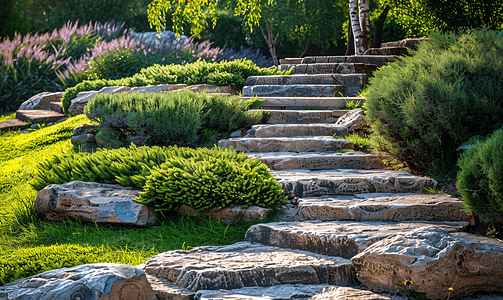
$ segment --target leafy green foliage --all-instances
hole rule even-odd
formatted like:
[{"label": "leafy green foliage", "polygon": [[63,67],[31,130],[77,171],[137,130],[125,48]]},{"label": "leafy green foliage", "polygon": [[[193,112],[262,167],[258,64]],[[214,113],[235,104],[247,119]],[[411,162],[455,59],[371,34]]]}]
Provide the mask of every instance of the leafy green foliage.
[{"label": "leafy green foliage", "polygon": [[252,76],[288,74],[286,71],[280,72],[274,69],[259,68],[250,61],[242,59],[229,62],[225,61],[217,63],[212,63],[204,61],[199,61],[185,65],[156,65],[143,69],[138,73],[130,77],[114,80],[84,81],[71,88],[67,89],[62,99],[63,109],[67,110],[71,103],[78,93],[84,91],[97,90],[105,86],[127,86],[131,87],[148,85],[181,83],[190,85],[207,83],[212,84],[240,86],[243,85],[247,77]]},{"label": "leafy green foliage", "polygon": [[457,189],[463,196],[464,205],[468,211],[478,214],[481,219],[490,220],[501,220],[503,208],[503,128],[493,133],[486,141],[479,144],[464,151],[458,163],[460,170],[458,173]]},{"label": "leafy green foliage", "polygon": [[196,149],[172,147],[165,148],[155,147],[132,147],[109,150],[100,150],[93,154],[79,153],[63,156],[54,156],[50,159],[39,164],[31,184],[37,191],[50,184],[59,184],[76,180],[90,182],[116,183],[126,186],[144,189],[137,200],[141,203],[152,206],[158,211],[174,211],[183,203],[190,205],[197,209],[213,208],[218,209],[228,206],[239,205],[247,206],[254,205],[265,207],[274,207],[282,203],[282,189],[269,172],[268,168],[258,160],[250,159],[246,155],[227,148],[214,150],[204,148]]},{"label": "leafy green foliage", "polygon": [[358,133],[352,133],[348,135],[340,137],[336,135],[334,135],[334,139],[335,138],[346,140],[354,143],[354,150],[359,151],[363,151],[368,152],[366,151],[371,151],[371,141],[369,136],[367,135],[360,136]]},{"label": "leafy green foliage", "polygon": [[233,125],[234,128],[244,128],[264,120],[268,114],[260,111],[252,114],[247,111],[250,106],[258,106],[264,101],[256,99],[245,102],[238,97],[214,96],[208,98],[205,93],[195,93],[187,91],[173,93],[158,93],[154,94],[142,93],[100,94],[89,102],[84,111],[88,118],[103,125],[101,130],[97,137],[101,140],[109,143],[113,142],[113,147],[126,147],[130,144],[166,146],[171,145],[192,146],[197,145],[200,140],[199,135],[203,129],[215,131],[222,134],[229,134],[232,128],[228,125]]},{"label": "leafy green foliage", "polygon": [[359,100],[357,101],[351,100],[345,100],[345,104],[343,108],[342,106],[342,109],[347,110],[351,110],[359,108],[362,106],[361,102],[363,101]]},{"label": "leafy green foliage", "polygon": [[496,32],[485,29],[468,29],[458,34],[451,33],[447,34],[434,33],[431,40],[420,44],[419,49],[413,57],[405,57],[375,72],[366,95],[364,107],[366,114],[373,122],[372,126],[374,147],[378,150],[406,162],[411,169],[425,171],[444,162],[447,174],[456,164],[456,148],[474,135],[486,135],[501,127],[503,120],[503,61],[503,38],[496,38]]},{"label": "leafy green foliage", "polygon": [[147,178],[144,189],[136,201],[146,205],[155,207],[155,211],[174,211],[182,204],[186,204],[198,210],[215,209],[240,205],[245,206],[256,205],[264,207],[278,207],[283,201],[283,195],[282,188],[270,174],[268,168],[258,160],[248,159],[243,153],[237,154],[232,151],[225,151],[215,154],[210,151],[204,150],[189,158],[183,158],[175,157],[167,160],[164,164],[154,168],[151,174]]}]

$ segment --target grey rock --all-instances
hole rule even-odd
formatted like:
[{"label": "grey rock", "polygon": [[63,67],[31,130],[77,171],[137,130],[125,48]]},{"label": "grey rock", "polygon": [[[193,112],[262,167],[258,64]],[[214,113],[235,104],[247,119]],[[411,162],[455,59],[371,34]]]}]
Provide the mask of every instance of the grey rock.
[{"label": "grey rock", "polygon": [[134,225],[140,226],[155,222],[155,220],[153,208],[134,202],[134,198],[138,196],[138,190],[133,190],[117,185],[75,181],[69,183],[58,185],[56,184],[50,185],[38,192],[35,202],[35,209],[40,216],[46,219],[58,219],[66,215],[75,218],[81,218],[87,221],[101,223],[114,223]]},{"label": "grey rock", "polygon": [[292,72],[294,74],[351,74],[369,74],[376,70],[378,66],[376,65],[348,63],[315,63],[313,64],[300,64],[295,66]]},{"label": "grey rock", "polygon": [[413,193],[422,192],[425,187],[436,188],[437,182],[432,179],[414,176],[405,171],[381,170],[365,170],[342,169],[338,170],[322,170],[318,171],[300,170],[272,170],[271,173],[283,187],[286,192],[291,194],[296,197],[314,197],[324,195],[350,195],[360,193]]},{"label": "grey rock", "polygon": [[72,132],[75,137],[75,135],[88,134],[92,134],[96,133],[97,129],[101,127],[98,125],[84,125],[79,127],[74,128]]},{"label": "grey rock", "polygon": [[364,54],[365,55],[394,55],[399,56],[410,55],[409,52],[408,48],[404,47],[387,47],[385,48],[371,48],[366,50]]},{"label": "grey rock", "polygon": [[322,64],[331,63],[355,63],[355,64],[359,63],[363,64],[376,65],[380,67],[387,64],[387,63],[395,61],[398,58],[394,55],[360,55],[356,56],[325,56],[305,57],[302,62],[302,64],[307,64],[324,63]]},{"label": "grey rock", "polygon": [[[344,107],[347,101],[358,102],[362,104],[365,102],[365,98],[361,97],[261,97],[264,101],[261,106],[262,109],[292,110],[306,109],[310,107],[316,107],[321,109],[334,110]],[[249,100],[253,97],[240,97],[245,101]]]},{"label": "grey rock", "polygon": [[447,194],[389,194],[372,193],[368,194],[360,194],[344,196],[311,198],[303,198],[299,199],[298,210],[299,220],[322,220],[326,221],[341,220],[370,221],[378,221],[378,220],[399,222],[404,221],[465,221],[473,224],[473,216],[461,211],[463,202],[459,199]]},{"label": "grey rock", "polygon": [[96,151],[98,147],[97,143],[93,142],[87,142],[82,144],[81,143],[81,148],[82,152],[91,153],[97,152]]},{"label": "grey rock", "polygon": [[307,152],[291,153],[287,152],[265,153],[247,153],[247,155],[256,159],[259,159],[272,170],[290,170],[297,169],[318,170],[341,169],[381,169],[385,166],[376,154],[368,154],[354,151],[354,152],[341,153],[321,152]]},{"label": "grey rock", "polygon": [[18,110],[50,110],[50,102],[56,102],[60,101],[64,93],[65,92],[43,92],[33,96],[28,100],[21,104]]},{"label": "grey rock", "polygon": [[131,90],[132,89],[126,86],[106,86],[108,87],[104,87],[97,92],[100,94],[113,94],[123,92],[127,92]]},{"label": "grey rock", "polygon": [[86,105],[87,105],[88,101],[95,97],[98,93],[98,91],[91,91],[87,92],[82,92],[78,93],[76,98],[72,99],[69,107],[68,110],[70,114],[75,115],[82,114]]},{"label": "grey rock", "polygon": [[16,118],[20,120],[25,122],[38,123],[46,123],[55,122],[66,117],[64,114],[63,114],[48,110],[17,110],[16,113]]},{"label": "grey rock", "polygon": [[376,294],[368,290],[365,290],[348,287],[328,287],[323,292],[316,295],[309,300],[322,300],[327,299],[334,300],[332,299],[343,300],[390,300],[394,298],[377,294]]},{"label": "grey rock", "polygon": [[87,133],[89,134],[85,134],[75,135],[71,137],[71,143],[75,145],[80,145],[86,143],[91,143],[95,142],[95,135],[93,134]]},{"label": "grey rock", "polygon": [[423,37],[421,38],[409,38],[402,40],[383,43],[381,45],[382,48],[401,47],[405,47],[411,49],[417,49],[420,42],[429,40],[430,38]]},{"label": "grey rock", "polygon": [[30,127],[30,129],[32,129],[36,130],[40,129],[40,125],[36,123],[34,125],[33,123]]},{"label": "grey rock", "polygon": [[[194,300],[195,292],[185,288],[177,286],[170,281],[164,278],[157,277],[147,274],[148,281],[159,300]],[[143,265],[143,269],[146,267]]]},{"label": "grey rock", "polygon": [[284,138],[280,137],[260,138],[235,138],[219,141],[219,147],[227,147],[232,146],[236,151],[253,152],[257,152],[261,151],[266,152],[308,152],[331,151],[336,151],[342,149],[353,149],[354,146],[352,142],[336,139],[330,136],[326,137],[290,137]]},{"label": "grey rock", "polygon": [[285,137],[308,136],[345,136],[349,133],[346,127],[338,126],[331,124],[322,124],[281,124],[259,125],[253,125],[252,127],[255,131],[255,136],[259,138],[266,137]]},{"label": "grey rock", "polygon": [[317,294],[323,293],[324,289],[327,289],[332,286],[325,284],[315,284],[311,285],[301,284],[284,284],[280,285],[276,285],[271,287],[245,287],[240,289],[224,290],[200,290],[195,295],[195,299],[200,300],[240,300],[244,299],[249,300],[288,300],[309,299]]},{"label": "grey rock", "polygon": [[130,90],[129,93],[133,93],[137,92],[142,93],[157,93],[177,90],[179,90],[177,89],[186,85],[180,84],[158,84],[160,85],[155,85],[139,87],[135,87]]},{"label": "grey rock", "polygon": [[[320,74],[304,74],[307,72],[303,72],[292,75],[281,75],[259,76],[249,76],[246,80],[244,86],[265,85],[340,85],[351,85],[355,84],[357,85],[365,83],[367,79],[366,74],[354,74],[354,72],[346,74],[330,74],[336,72],[327,72],[328,74],[324,74],[320,72]],[[306,69],[309,65],[297,65],[294,69]],[[331,67],[341,65],[339,64],[330,64]]]},{"label": "grey rock", "polygon": [[242,95],[245,96],[272,97],[270,96],[283,97],[312,97],[316,96],[325,97],[334,97],[340,93],[344,94],[344,86],[340,85],[318,85],[312,84],[310,85],[259,85],[247,86],[243,87],[242,91]]},{"label": "grey rock", "polygon": [[115,299],[128,300],[156,300],[156,297],[148,282],[144,272],[131,266],[127,265],[111,264],[107,263],[105,264],[90,264],[77,266],[69,268],[63,268],[42,273],[26,278],[9,283],[0,287],[0,299],[19,300],[28,300],[34,299],[41,300],[64,299],[107,300]]},{"label": "grey rock", "polygon": [[349,111],[338,119],[338,120],[335,124],[335,126],[342,126],[347,128],[351,131],[368,128],[367,124],[363,119],[362,114],[361,116],[362,110],[363,109],[359,108],[357,109],[351,110]]},{"label": "grey rock", "polygon": [[217,210],[213,209],[206,209],[198,211],[191,207],[183,203],[176,211],[177,213],[182,214],[197,214],[209,216],[211,219],[222,220],[225,224],[231,223],[237,220],[247,222],[257,220],[261,220],[266,218],[268,213],[274,209],[270,208],[265,208],[253,205],[245,208],[239,206],[233,207],[226,207],[222,209]]},{"label": "grey rock", "polygon": [[0,122],[0,131],[6,131],[20,129],[25,128],[28,126],[27,123],[24,122],[18,119],[11,119]]},{"label": "grey rock", "polygon": [[253,286],[260,286],[264,287],[282,284],[325,284],[346,285],[351,283],[354,275],[353,270],[348,260],[338,257],[332,257],[296,250],[283,249],[275,247],[245,242],[241,242],[232,245],[200,247],[185,251],[171,251],[159,254],[146,261],[145,272],[150,275],[171,280],[175,285],[195,291],[206,289],[216,290],[221,289],[234,289]]},{"label": "grey rock", "polygon": [[373,221],[362,222],[346,221],[325,222],[317,221],[307,221],[303,222],[279,222],[253,225],[246,233],[245,240],[251,242],[283,248],[295,249],[313,252],[319,254],[344,257],[349,259],[361,252],[374,243],[383,239],[420,228],[441,228],[449,232],[456,232],[461,230],[467,226],[469,222],[395,222]]},{"label": "grey rock", "polygon": [[[270,117],[267,122],[269,124],[312,124],[329,123],[333,124],[337,121],[338,117],[334,115],[334,111],[328,110],[264,110],[270,112]],[[259,110],[250,110],[251,114],[252,113]]]},{"label": "grey rock", "polygon": [[419,229],[385,239],[374,244],[351,260],[358,273],[358,277],[361,282],[373,291],[394,292],[397,286],[403,286],[404,280],[412,280],[414,291],[427,294],[428,299],[447,299],[449,293],[448,288],[453,287],[449,298],[456,299],[478,293],[503,292],[503,244],[495,239],[486,238],[465,233],[448,233],[438,228],[430,228],[426,229]]},{"label": "grey rock", "polygon": [[231,138],[238,138],[243,136],[243,131],[239,130],[232,132],[230,135]]}]

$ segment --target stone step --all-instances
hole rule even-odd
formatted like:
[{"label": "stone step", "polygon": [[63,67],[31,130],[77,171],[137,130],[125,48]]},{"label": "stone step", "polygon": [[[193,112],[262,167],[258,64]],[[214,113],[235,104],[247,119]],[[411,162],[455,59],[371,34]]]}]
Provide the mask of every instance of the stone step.
[{"label": "stone step", "polygon": [[410,55],[409,50],[408,48],[404,47],[386,47],[384,48],[371,48],[367,50],[366,50],[364,55],[392,55],[401,56]]},{"label": "stone step", "polygon": [[279,152],[275,153],[248,153],[247,155],[260,160],[272,170],[289,170],[298,169],[317,170],[340,169],[381,169],[385,166],[376,154],[368,154],[360,152],[334,153],[327,152],[295,153],[290,153]]},{"label": "stone step", "polygon": [[337,151],[343,149],[353,149],[354,145],[352,142],[336,139],[330,136],[306,136],[302,137],[280,137],[258,138],[233,138],[219,141],[218,145],[223,148],[231,146],[237,151],[252,152],[314,152]]},{"label": "stone step", "polygon": [[472,222],[472,215],[461,211],[463,202],[459,199],[447,194],[415,194],[368,193],[342,196],[303,198],[298,200],[298,216],[300,221],[309,220],[336,221],[344,220],[365,221],[393,221],[397,222],[408,221],[449,221],[456,222],[461,221]]},{"label": "stone step", "polygon": [[[269,287],[247,287],[239,289],[229,290],[217,290],[219,291],[206,290],[198,291],[195,295],[195,299],[200,300],[298,300],[302,299],[319,300],[335,299],[338,300],[392,300],[391,295],[380,295],[367,290],[349,287],[332,286],[324,284],[309,285],[301,284],[285,284]],[[177,300],[182,300],[177,298]]]},{"label": "stone step", "polygon": [[370,74],[374,71],[380,66],[376,65],[358,63],[316,63],[312,64],[300,64],[295,66],[292,71],[292,74],[353,74],[357,75],[364,74]]},{"label": "stone step", "polygon": [[372,65],[376,65],[380,67],[390,62],[395,61],[397,57],[393,55],[359,55],[357,56],[321,56],[305,57],[301,64],[327,63],[359,63]]},{"label": "stone step", "polygon": [[261,125],[253,125],[251,131],[255,137],[261,138],[266,137],[287,137],[310,136],[334,136],[336,133],[339,137],[348,135],[348,128],[341,126],[336,126],[332,124],[265,124]]},{"label": "stone step", "polygon": [[421,38],[409,38],[399,41],[395,41],[383,43],[381,44],[381,48],[401,47],[405,47],[411,49],[417,49],[418,44],[422,41],[429,40],[430,38],[423,37]]},{"label": "stone step", "polygon": [[63,114],[64,114],[64,112],[62,106],[62,102],[51,102],[50,105],[50,110],[53,111]]},{"label": "stone step", "polygon": [[281,64],[298,64],[302,63],[303,58],[286,58],[284,59],[280,59],[279,62]]},{"label": "stone step", "polygon": [[457,232],[463,230],[468,224],[468,222],[402,222],[368,221],[359,222],[349,221],[334,221],[330,222],[312,221],[306,221],[302,222],[280,222],[259,224],[251,226],[246,233],[245,240],[249,242],[253,242],[283,248],[302,250],[325,255],[343,257],[349,259],[362,252],[371,245],[376,242],[395,235],[400,234],[420,228],[428,228],[435,227],[440,228],[448,232]]},{"label": "stone step", "polygon": [[322,124],[326,123],[335,124],[340,116],[341,116],[348,112],[347,110],[276,110],[262,109],[260,110],[249,110],[250,112],[259,111],[266,111],[270,113],[270,117],[267,121],[268,124]]},{"label": "stone step", "polygon": [[[345,106],[346,102],[352,101],[355,103],[360,102],[358,103],[362,104],[366,101],[364,97],[260,97],[265,100],[262,105],[263,109],[265,107],[276,109],[280,109],[283,110],[287,108],[293,109],[296,108],[302,108],[315,107],[329,109],[333,109],[340,108]],[[253,97],[240,97],[245,101],[249,100]]]},{"label": "stone step", "polygon": [[273,97],[333,97],[337,95],[344,95],[344,86],[340,85],[305,84],[301,85],[260,85],[244,86],[242,90],[242,96]]},{"label": "stone step", "polygon": [[68,116],[64,114],[49,110],[18,110],[16,113],[16,118],[20,120],[25,122],[38,123],[48,123],[55,122]]},{"label": "stone step", "polygon": [[322,170],[318,171],[302,170],[271,170],[271,173],[283,187],[284,191],[296,197],[315,197],[325,195],[351,195],[359,193],[417,193],[422,192],[424,188],[435,188],[438,183],[434,180],[429,178],[414,176],[405,171],[383,170],[367,170],[342,169],[338,170]]},{"label": "stone step", "polygon": [[0,131],[7,131],[12,130],[23,129],[28,127],[28,124],[18,119],[10,119],[2,122],[0,122]]},{"label": "stone step", "polygon": [[351,284],[355,275],[350,260],[341,257],[327,256],[299,250],[293,250],[247,242],[241,242],[232,245],[199,247],[186,251],[180,250],[164,252],[149,259],[145,265],[145,272],[149,275],[169,280],[177,286],[194,291],[203,290],[235,289],[256,286],[265,287],[283,284],[328,284],[345,286]]}]

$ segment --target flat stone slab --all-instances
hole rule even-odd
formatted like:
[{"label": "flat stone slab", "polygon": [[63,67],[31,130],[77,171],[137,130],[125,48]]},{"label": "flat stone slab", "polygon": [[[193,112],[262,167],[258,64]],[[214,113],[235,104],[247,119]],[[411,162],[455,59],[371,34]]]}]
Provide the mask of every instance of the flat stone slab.
[{"label": "flat stone slab", "polygon": [[282,124],[260,125],[256,125],[252,126],[252,131],[254,132],[254,136],[259,138],[266,137],[285,137],[308,136],[334,136],[336,133],[338,137],[348,135],[348,128],[341,126],[335,126],[332,124],[322,124]]},{"label": "flat stone slab", "polygon": [[248,153],[247,155],[260,160],[272,170],[292,170],[297,169],[318,170],[341,169],[382,169],[384,166],[383,162],[374,154],[368,154],[356,151],[354,152],[341,153],[319,152],[311,153],[307,152],[295,153],[282,152],[274,153]]},{"label": "flat stone slab", "polygon": [[366,221],[362,222],[346,221],[325,222],[319,221],[306,221],[304,222],[285,222],[267,223],[254,225],[248,229],[245,239],[246,241],[284,248],[303,250],[319,254],[344,257],[349,259],[361,252],[374,243],[391,236],[420,228],[441,228],[447,232],[458,232],[468,225],[468,222],[400,222]]},{"label": "flat stone slab", "polygon": [[50,103],[60,101],[63,96],[64,92],[42,92],[32,97],[28,100],[22,103],[18,109],[19,110],[50,110]]},{"label": "flat stone slab", "polygon": [[369,74],[376,70],[379,66],[375,65],[359,63],[316,63],[312,64],[300,64],[295,66],[292,71],[292,74],[365,74]]},{"label": "flat stone slab", "polygon": [[154,292],[160,300],[166,299],[181,300],[194,300],[195,292],[185,288],[177,286],[172,282],[164,278],[160,278],[147,274],[147,279],[152,288]]},{"label": "flat stone slab", "polygon": [[[82,114],[89,100],[93,99],[96,95],[101,94],[113,94],[123,92],[127,92],[131,90],[128,86],[108,86],[104,87],[98,91],[90,91],[82,92],[78,93],[76,98],[72,99],[68,111],[73,115]],[[138,87],[141,89],[142,87]]]},{"label": "flat stone slab", "polygon": [[50,110],[61,113],[63,114],[64,112],[62,106],[62,102],[51,102],[50,105]]},{"label": "flat stone slab", "polygon": [[264,287],[282,284],[320,284],[347,285],[352,283],[354,273],[349,260],[339,257],[326,256],[298,250],[283,249],[276,247],[246,242],[242,242],[231,245],[199,247],[186,251],[181,250],[165,252],[150,258],[145,265],[145,273],[160,278],[164,278],[181,287],[196,291],[205,289],[214,290],[224,289],[228,290],[254,286]]},{"label": "flat stone slab", "polygon": [[10,119],[0,123],[0,131],[7,131],[17,129],[22,129],[27,127],[29,125],[28,124],[18,119]]},{"label": "flat stone slab", "polygon": [[[461,232],[457,233],[449,233],[439,228],[428,228],[415,230],[387,238],[372,245],[352,259],[353,265],[357,269],[359,281],[375,292],[394,292],[397,286],[403,286],[404,279],[413,281],[412,289],[417,292],[426,294],[428,299],[447,299],[450,293],[450,299],[457,299],[479,293],[503,292],[503,243],[497,240]],[[454,289],[449,292],[449,286]]]},{"label": "flat stone slab", "polygon": [[391,55],[402,56],[409,55],[409,49],[405,47],[386,47],[384,48],[371,48],[366,50],[364,55]]},{"label": "flat stone slab", "polygon": [[293,97],[333,97],[340,94],[344,94],[344,86],[340,85],[326,85],[304,84],[300,85],[262,85],[244,86],[242,90],[242,96],[260,96]]},{"label": "flat stone slab", "polygon": [[411,49],[416,49],[418,48],[418,44],[423,41],[429,40],[430,38],[423,37],[421,38],[409,38],[402,40],[383,43],[381,45],[382,48],[399,47],[405,47]]},{"label": "flat stone slab", "polygon": [[154,85],[139,87],[135,87],[131,89],[128,93],[133,93],[137,92],[142,93],[156,93],[177,90],[186,86],[185,84],[160,84],[158,85]]},{"label": "flat stone slab", "polygon": [[381,170],[368,170],[341,169],[337,170],[322,170],[318,171],[302,170],[272,170],[271,173],[283,187],[284,191],[291,194],[296,197],[314,197],[324,195],[350,195],[360,193],[417,193],[422,192],[425,187],[436,188],[437,182],[432,179],[414,176],[405,171]]},{"label": "flat stone slab", "polygon": [[380,67],[396,60],[398,56],[392,55],[358,55],[356,56],[321,56],[305,57],[302,62],[302,64],[328,63],[355,63],[355,64],[359,63],[363,64],[376,65]]},{"label": "flat stone slab", "polygon": [[16,118],[20,120],[25,122],[38,123],[48,123],[55,122],[66,117],[64,114],[48,110],[18,110],[16,113]]},{"label": "flat stone slab", "polygon": [[[316,107],[321,108],[332,109],[344,107],[347,101],[360,102],[362,105],[365,101],[365,98],[361,97],[260,97],[265,100],[262,105],[262,107],[277,107],[277,109],[283,109],[287,107],[293,108],[297,108]],[[249,100],[253,97],[240,97],[245,101]]]},{"label": "flat stone slab", "polygon": [[48,271],[26,278],[17,280],[13,282],[0,286],[0,299],[18,300],[31,299],[43,300],[64,299],[70,299],[74,300],[78,299],[87,300],[110,299],[153,300],[157,299],[146,278],[145,272],[132,266],[107,263],[101,264],[89,264],[66,268]]},{"label": "flat stone slab", "polygon": [[[304,72],[291,75],[280,75],[258,76],[249,76],[246,80],[244,86],[265,85],[341,85],[362,84],[367,81],[367,76],[364,74],[355,74],[354,67],[352,71],[347,71],[342,74],[333,74],[334,72],[328,72],[333,69],[324,68],[322,72],[308,73]],[[339,66],[342,71],[342,66],[349,67],[349,65],[354,66],[354,64],[329,64],[331,68]],[[300,65],[296,65],[294,69],[303,70],[305,71],[309,65],[304,64]],[[319,64],[318,67],[324,66],[326,64]],[[357,66],[364,66],[363,63]],[[355,72],[358,73],[366,73],[364,72]],[[359,71],[358,67],[355,68]]]},{"label": "flat stone slab", "polygon": [[354,145],[352,142],[336,139],[330,136],[305,136],[303,137],[283,137],[255,138],[233,138],[219,141],[218,145],[223,148],[232,146],[236,151],[253,152],[257,152],[261,151],[266,152],[312,152],[335,151],[343,149],[353,149]]},{"label": "flat stone slab", "polygon": [[461,211],[463,202],[459,199],[447,194],[400,194],[378,193],[372,193],[368,194],[359,194],[346,196],[307,198],[299,198],[298,209],[299,220],[321,220],[325,221],[342,220],[369,221],[393,221],[397,222],[408,221],[464,221],[473,223],[473,219],[472,215]]},{"label": "flat stone slab", "polygon": [[[270,116],[267,122],[269,124],[313,124],[328,123],[333,124],[337,121],[339,116],[338,111],[334,111],[328,110],[266,110],[262,109],[261,111],[266,111],[270,113]],[[258,111],[260,110],[249,110],[251,112]]]},{"label": "flat stone slab", "polygon": [[38,192],[35,202],[35,209],[40,216],[46,219],[53,220],[57,220],[65,217],[80,218],[87,221],[101,223],[116,223],[140,226],[150,224],[156,221],[153,208],[134,202],[134,198],[138,196],[139,190],[134,190],[118,185],[107,184],[88,182],[74,181],[69,183],[59,185],[55,184],[50,185]]}]

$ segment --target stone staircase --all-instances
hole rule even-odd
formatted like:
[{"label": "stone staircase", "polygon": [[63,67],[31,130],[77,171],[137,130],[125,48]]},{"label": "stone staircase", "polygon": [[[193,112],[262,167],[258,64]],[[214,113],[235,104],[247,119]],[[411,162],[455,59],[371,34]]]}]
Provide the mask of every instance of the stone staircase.
[{"label": "stone staircase", "polygon": [[23,103],[16,112],[16,118],[9,120],[0,123],[0,131],[5,131],[17,129],[24,129],[32,125],[34,129],[39,127],[35,124],[46,123],[51,124],[67,118],[68,116],[62,111],[61,104],[61,99],[64,93],[65,92],[57,92],[51,93],[45,92],[36,95]]},{"label": "stone staircase", "polygon": [[368,289],[384,292],[391,291],[360,283],[361,277],[352,260],[377,243],[405,233],[438,230],[446,235],[458,233],[473,222],[472,216],[461,211],[463,201],[446,194],[422,194],[424,188],[434,188],[438,184],[430,178],[414,176],[404,171],[385,170],[379,157],[373,154],[352,151],[353,143],[335,138],[334,133],[342,138],[348,134],[348,128],[334,124],[342,112],[335,110],[271,110],[272,115],[267,124],[256,125],[243,137],[219,141],[219,147],[232,147],[262,161],[269,166],[273,175],[282,185],[285,192],[293,197],[282,208],[285,212],[279,222],[253,225],[246,234],[245,241],[231,245],[200,247],[186,251],[169,251],[153,257],[142,267],[159,299],[391,299],[389,295],[376,294]]}]

